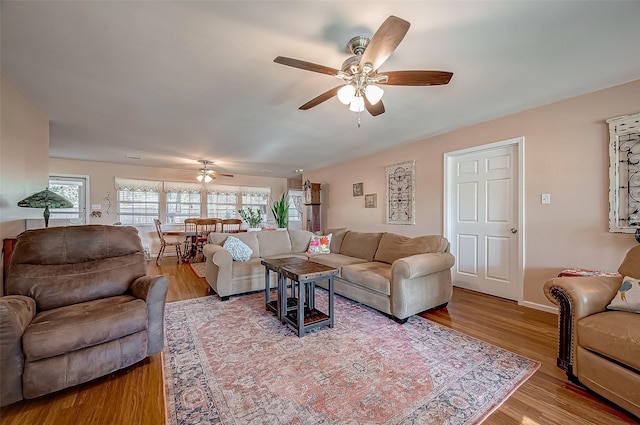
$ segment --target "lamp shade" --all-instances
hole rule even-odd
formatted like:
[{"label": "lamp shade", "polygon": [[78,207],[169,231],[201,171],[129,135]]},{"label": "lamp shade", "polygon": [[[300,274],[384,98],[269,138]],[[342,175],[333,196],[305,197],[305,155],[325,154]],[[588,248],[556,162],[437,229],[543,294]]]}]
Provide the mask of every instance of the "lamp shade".
[{"label": "lamp shade", "polygon": [[73,208],[73,203],[57,193],[50,191],[47,187],[47,189],[32,195],[16,203],[19,207],[34,208],[45,208],[44,215],[45,223],[45,227],[48,227],[48,222],[50,214],[49,212],[49,208]]},{"label": "lamp shade", "polygon": [[338,90],[337,96],[340,102],[346,105],[350,104],[353,99],[355,95],[355,89],[351,84],[350,86],[349,84],[344,86]]}]

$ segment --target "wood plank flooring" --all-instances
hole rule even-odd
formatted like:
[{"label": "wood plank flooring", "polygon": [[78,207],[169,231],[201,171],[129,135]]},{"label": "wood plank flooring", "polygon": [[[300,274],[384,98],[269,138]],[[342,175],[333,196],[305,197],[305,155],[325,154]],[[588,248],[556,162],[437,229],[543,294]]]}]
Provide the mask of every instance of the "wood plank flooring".
[{"label": "wood plank flooring", "polygon": [[[448,308],[422,314],[428,319],[489,343],[541,362],[541,368],[483,423],[490,425],[566,425],[581,424],[590,425],[640,424],[638,420],[583,389],[568,382],[563,372],[556,367],[557,333],[556,315],[519,306],[513,302],[456,288]],[[161,357],[157,354],[136,365],[91,382],[32,400],[24,400],[0,409],[0,424],[5,425],[56,425],[60,424],[105,425],[165,425]],[[176,265],[174,258],[166,257],[158,267],[153,260],[149,262],[148,273],[168,275],[170,282],[167,303],[207,295],[207,283],[193,274],[187,264]]]}]

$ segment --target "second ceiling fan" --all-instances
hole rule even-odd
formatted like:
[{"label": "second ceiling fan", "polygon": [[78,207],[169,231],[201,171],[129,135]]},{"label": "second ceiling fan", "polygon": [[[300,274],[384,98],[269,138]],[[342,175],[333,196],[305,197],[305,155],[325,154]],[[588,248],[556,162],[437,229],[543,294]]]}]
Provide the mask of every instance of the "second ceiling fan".
[{"label": "second ceiling fan", "polygon": [[350,110],[360,112],[366,109],[373,117],[386,112],[381,99],[384,91],[378,85],[417,86],[444,85],[449,83],[453,73],[444,71],[422,70],[414,70],[379,72],[379,67],[387,60],[403,39],[409,29],[410,23],[400,18],[390,15],[370,39],[365,36],[359,36],[352,38],[346,46],[354,54],[344,62],[340,70],[296,59],[279,56],[274,59],[276,63],[301,69],[334,76],[341,79],[344,83],[321,94],[303,105],[298,109],[307,110],[337,95],[342,103],[350,105]]}]

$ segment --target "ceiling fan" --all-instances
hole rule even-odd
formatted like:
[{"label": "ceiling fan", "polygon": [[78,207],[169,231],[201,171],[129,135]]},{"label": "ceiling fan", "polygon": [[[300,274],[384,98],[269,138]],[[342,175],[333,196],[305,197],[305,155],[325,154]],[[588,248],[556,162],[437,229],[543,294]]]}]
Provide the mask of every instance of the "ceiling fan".
[{"label": "ceiling fan", "polygon": [[203,164],[203,167],[198,170],[197,180],[202,182],[204,180],[205,183],[209,183],[218,176],[234,177],[232,174],[220,173],[206,167],[215,163],[213,161],[205,160],[198,160],[199,163]]},{"label": "ceiling fan", "polygon": [[414,70],[379,72],[379,67],[387,60],[403,39],[409,29],[410,23],[400,18],[389,15],[370,40],[367,36],[356,36],[347,43],[347,48],[353,55],[344,61],[340,70],[325,66],[290,58],[279,56],[275,58],[274,62],[284,65],[333,76],[343,80],[343,84],[327,91],[312,99],[298,109],[307,110],[335,96],[344,104],[350,105],[350,110],[356,112],[362,112],[365,108],[373,117],[386,112],[381,99],[384,92],[379,85],[418,86],[447,85],[454,73],[442,71],[422,70]]}]

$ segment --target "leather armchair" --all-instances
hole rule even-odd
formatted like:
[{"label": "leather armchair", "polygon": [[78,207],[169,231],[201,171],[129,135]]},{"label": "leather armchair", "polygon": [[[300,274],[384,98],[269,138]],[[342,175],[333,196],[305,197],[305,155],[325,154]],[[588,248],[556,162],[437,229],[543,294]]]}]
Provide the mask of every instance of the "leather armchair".
[{"label": "leather armchair", "polygon": [[0,298],[0,405],[5,405],[27,398],[33,398],[85,382],[126,367],[162,350],[164,342],[164,311],[168,280],[166,276],[147,276],[143,249],[137,230],[132,227],[89,225],[30,230],[19,235],[11,259],[6,279],[6,296]]},{"label": "leather armchair", "polygon": [[557,363],[559,368],[565,371],[570,381],[581,384],[621,407],[636,416],[640,417],[640,314],[632,312],[610,310],[606,308],[618,292],[624,276],[640,278],[640,246],[636,246],[629,251],[618,270],[622,277],[564,277],[551,279],[545,283],[544,289],[546,297],[559,306],[559,342]]}]

